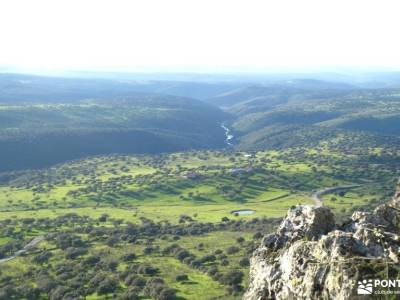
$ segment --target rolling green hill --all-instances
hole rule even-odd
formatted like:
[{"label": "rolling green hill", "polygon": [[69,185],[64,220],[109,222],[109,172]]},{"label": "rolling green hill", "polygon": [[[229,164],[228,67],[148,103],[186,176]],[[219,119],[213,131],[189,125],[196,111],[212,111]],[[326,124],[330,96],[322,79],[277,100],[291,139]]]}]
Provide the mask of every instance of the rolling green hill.
[{"label": "rolling green hill", "polygon": [[237,88],[208,99],[206,101],[218,106],[226,108],[230,111],[240,115],[261,110],[270,109],[293,101],[326,99],[332,97],[345,95],[355,88],[351,85],[342,83],[330,82],[308,79],[299,79],[295,80],[277,81],[271,83],[247,86]]},{"label": "rolling green hill", "polygon": [[5,103],[14,103],[18,102],[29,103],[58,103],[73,102],[90,98],[126,96],[149,94],[159,94],[193,98],[200,99],[206,99],[242,86],[246,86],[246,84],[241,82],[228,82],[224,81],[208,82],[185,81],[171,80],[155,80],[142,75],[138,77],[126,78],[121,75],[106,79],[93,77],[86,78],[74,77],[56,77],[29,75],[8,73],[0,73],[0,102]]},{"label": "rolling green hill", "polygon": [[[371,141],[375,139],[381,141],[386,137],[392,137],[392,141],[397,141],[400,137],[400,94],[398,90],[352,90],[329,93],[325,93],[325,97],[318,97],[319,92],[311,93],[300,93],[293,96],[286,102],[282,102],[272,106],[264,105],[253,105],[257,100],[240,102],[226,110],[237,116],[232,126],[239,141],[238,149],[271,149],[275,147],[290,147],[310,145],[314,145],[341,135],[366,137]],[[306,99],[307,95],[312,98]]]},{"label": "rolling green hill", "polygon": [[220,123],[228,116],[217,108],[192,99],[169,96],[153,95],[106,98],[73,103],[61,104],[0,105],[0,171],[43,167],[67,160],[93,155],[119,153],[157,153],[194,149],[224,147],[224,132],[220,127]]}]

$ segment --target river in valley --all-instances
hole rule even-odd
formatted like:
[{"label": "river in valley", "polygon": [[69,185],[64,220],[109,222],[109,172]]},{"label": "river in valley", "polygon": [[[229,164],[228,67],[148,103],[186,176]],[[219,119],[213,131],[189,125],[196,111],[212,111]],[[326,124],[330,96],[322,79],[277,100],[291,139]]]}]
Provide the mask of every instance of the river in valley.
[{"label": "river in valley", "polygon": [[227,146],[232,147],[233,147],[233,140],[234,136],[231,131],[231,129],[227,127],[223,122],[221,125],[221,128],[223,128],[225,132],[225,142]]}]

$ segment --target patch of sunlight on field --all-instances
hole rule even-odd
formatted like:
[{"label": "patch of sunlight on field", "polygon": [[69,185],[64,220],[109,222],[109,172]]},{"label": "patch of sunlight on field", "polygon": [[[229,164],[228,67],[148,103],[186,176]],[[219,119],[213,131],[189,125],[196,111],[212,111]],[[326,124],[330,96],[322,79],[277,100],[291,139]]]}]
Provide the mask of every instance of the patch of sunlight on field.
[{"label": "patch of sunlight on field", "polygon": [[338,193],[324,195],[323,198],[324,205],[326,205],[338,211],[348,210],[354,206],[360,206],[368,204],[371,200],[375,199],[376,196],[365,194],[366,195],[361,195],[355,190],[353,191],[346,192],[344,196],[340,196]]},{"label": "patch of sunlight on field", "polygon": [[[0,219],[33,217],[38,218],[52,218],[69,213],[76,213],[80,215],[86,215],[92,218],[97,218],[105,213],[109,214],[111,218],[118,218],[135,222],[139,222],[141,217],[145,217],[156,221],[167,220],[173,223],[177,223],[182,214],[192,216],[197,213],[196,220],[202,222],[219,222],[224,217],[236,219],[258,217],[280,217],[284,215],[289,207],[300,203],[304,203],[312,204],[312,200],[308,197],[303,195],[289,195],[289,196],[269,201],[257,201],[246,203],[238,203],[232,202],[220,204],[203,204],[183,203],[179,204],[163,205],[159,203],[144,205],[127,209],[111,207],[87,207],[79,208],[47,209],[4,212],[0,212]],[[232,210],[250,209],[256,212],[251,215],[233,216]]]},{"label": "patch of sunlight on field", "polygon": [[[178,296],[186,297],[184,299],[211,299],[215,297],[219,297],[224,296],[225,293],[224,286],[213,280],[208,276],[200,271],[190,268],[176,259],[169,257],[141,257],[141,262],[147,262],[156,267],[161,271],[158,275],[165,279],[166,282],[170,287],[179,289]],[[189,278],[188,284],[176,282],[175,277],[180,274],[187,274]]]}]

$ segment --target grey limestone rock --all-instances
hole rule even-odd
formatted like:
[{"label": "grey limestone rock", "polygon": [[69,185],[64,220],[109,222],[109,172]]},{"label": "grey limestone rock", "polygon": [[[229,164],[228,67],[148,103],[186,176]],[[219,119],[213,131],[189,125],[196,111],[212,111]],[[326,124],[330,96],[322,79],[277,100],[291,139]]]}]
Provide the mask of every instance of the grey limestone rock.
[{"label": "grey limestone rock", "polygon": [[250,282],[248,289],[243,299],[248,300],[281,299],[350,299],[357,298],[355,291],[357,281],[362,275],[360,267],[364,262],[381,261],[395,263],[399,262],[400,240],[400,193],[397,193],[391,202],[377,207],[372,213],[366,212],[354,212],[350,221],[339,227],[335,225],[334,216],[329,208],[300,205],[289,209],[286,217],[282,222],[276,232],[265,237],[260,246],[254,253],[251,259]]}]

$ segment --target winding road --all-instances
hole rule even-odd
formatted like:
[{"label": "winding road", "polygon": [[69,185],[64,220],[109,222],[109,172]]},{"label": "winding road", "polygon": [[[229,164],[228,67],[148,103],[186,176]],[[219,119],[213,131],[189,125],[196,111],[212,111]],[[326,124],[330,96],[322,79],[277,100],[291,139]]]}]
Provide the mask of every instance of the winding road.
[{"label": "winding road", "polygon": [[314,201],[316,206],[323,206],[323,201],[322,196],[326,194],[332,193],[338,191],[345,190],[353,188],[359,187],[362,185],[342,185],[344,186],[340,186],[325,188],[317,191],[312,194],[312,198]]},{"label": "winding road", "polygon": [[39,242],[43,241],[45,237],[43,236],[38,236],[33,239],[27,244],[22,248],[24,249],[19,250],[12,255],[12,256],[2,259],[0,259],[0,264],[14,259],[20,255],[26,252],[30,249],[37,245]]}]

